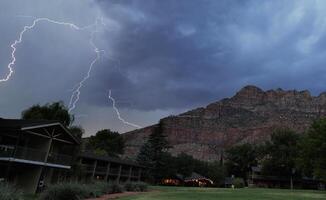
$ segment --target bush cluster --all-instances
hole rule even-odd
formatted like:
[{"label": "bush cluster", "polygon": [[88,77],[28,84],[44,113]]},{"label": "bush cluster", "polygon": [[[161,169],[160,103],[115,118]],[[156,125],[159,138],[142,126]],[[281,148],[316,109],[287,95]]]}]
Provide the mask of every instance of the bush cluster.
[{"label": "bush cluster", "polygon": [[[88,198],[95,198],[101,196],[105,194],[120,193],[126,190],[129,191],[147,191],[147,184],[142,182],[136,183],[130,182],[123,185],[116,183],[111,183],[111,184],[104,182],[95,182],[90,184],[74,183],[64,183],[53,185],[44,191],[40,196],[40,200],[78,200]],[[17,199],[12,199],[15,200]]]},{"label": "bush cluster", "polygon": [[87,185],[76,183],[61,183],[59,184],[53,185],[51,186],[42,193],[40,197],[41,200],[78,200],[90,197],[92,197],[92,188],[87,186]]},{"label": "bush cluster", "polygon": [[244,180],[241,178],[236,178],[233,180],[233,184],[235,188],[244,188],[245,186]]},{"label": "bush cluster", "polygon": [[9,184],[5,183],[0,183],[0,199],[3,200],[22,200],[22,193],[13,186]]},{"label": "bush cluster", "polygon": [[146,183],[142,182],[127,182],[124,186],[125,190],[128,191],[133,191],[142,192],[147,191],[148,185]]}]

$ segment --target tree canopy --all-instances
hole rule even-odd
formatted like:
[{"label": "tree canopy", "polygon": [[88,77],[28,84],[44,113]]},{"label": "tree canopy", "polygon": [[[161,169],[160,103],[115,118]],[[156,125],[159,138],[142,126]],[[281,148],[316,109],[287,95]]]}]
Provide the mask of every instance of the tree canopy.
[{"label": "tree canopy", "polygon": [[149,174],[154,180],[152,181],[159,182],[164,176],[164,170],[165,170],[168,163],[167,162],[169,155],[167,154],[167,150],[169,147],[167,139],[166,141],[166,137],[163,133],[163,125],[161,121],[160,121],[157,127],[155,127],[147,140],[141,148],[137,158],[137,161],[141,164],[150,167]]},{"label": "tree canopy", "polygon": [[64,102],[56,102],[49,104],[49,103],[42,106],[38,104],[31,107],[27,109],[22,112],[22,119],[27,119],[46,120],[56,120],[58,121],[67,127],[73,123],[74,119],[73,115],[69,114],[68,110],[63,103]]},{"label": "tree canopy", "polygon": [[263,174],[267,175],[282,176],[288,177],[292,175],[295,168],[296,159],[298,155],[297,145],[299,141],[299,135],[292,131],[288,129],[277,129],[271,136],[271,140],[265,143],[265,156],[262,162],[262,170]]},{"label": "tree canopy", "polygon": [[243,178],[245,181],[247,178],[247,174],[252,166],[256,166],[257,164],[257,159],[258,155],[256,146],[251,144],[243,144],[232,147],[226,151],[226,158],[227,160],[226,165],[229,173],[236,176]]},{"label": "tree canopy", "polygon": [[306,176],[315,177],[321,179],[326,180],[326,119],[320,119],[315,121],[310,128],[307,133],[303,137],[299,145],[299,151],[298,164],[301,168]]},{"label": "tree canopy", "polygon": [[94,153],[98,154],[111,156],[116,157],[124,153],[124,144],[125,146],[124,138],[117,132],[112,131],[108,129],[98,131],[95,135],[96,136],[91,136],[88,141],[87,148],[87,150],[93,151]]}]

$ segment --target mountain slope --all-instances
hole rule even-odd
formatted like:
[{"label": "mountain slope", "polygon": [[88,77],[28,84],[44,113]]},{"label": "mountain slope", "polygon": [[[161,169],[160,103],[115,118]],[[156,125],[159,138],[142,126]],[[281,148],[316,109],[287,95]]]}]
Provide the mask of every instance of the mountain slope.
[{"label": "mountain slope", "polygon": [[[239,91],[235,96],[211,104],[204,108],[198,108],[182,114],[165,118],[161,120],[163,127],[163,131],[172,147],[170,150],[173,156],[183,152],[193,156],[198,159],[210,161],[215,160],[219,160],[224,149],[233,145],[246,142],[257,143],[267,140],[275,128],[290,128],[302,134],[315,118],[326,116],[326,93],[323,93],[316,97],[310,95],[309,91],[285,91],[281,89],[265,91],[255,86],[246,86]],[[139,149],[153,129],[156,125],[148,127],[123,134],[126,140],[126,145],[125,156],[133,158],[137,155]]]}]

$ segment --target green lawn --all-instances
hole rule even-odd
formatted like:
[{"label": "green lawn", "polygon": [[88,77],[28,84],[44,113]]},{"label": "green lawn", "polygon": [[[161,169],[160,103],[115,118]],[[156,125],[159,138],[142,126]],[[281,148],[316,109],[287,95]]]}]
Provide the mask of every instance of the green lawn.
[{"label": "green lawn", "polygon": [[177,187],[152,187],[151,189],[156,191],[142,194],[134,196],[125,197],[118,200],[214,200],[266,200],[317,200],[326,199],[326,192],[298,190],[293,191],[289,190],[273,189],[237,189],[233,190],[231,189],[199,188]]}]

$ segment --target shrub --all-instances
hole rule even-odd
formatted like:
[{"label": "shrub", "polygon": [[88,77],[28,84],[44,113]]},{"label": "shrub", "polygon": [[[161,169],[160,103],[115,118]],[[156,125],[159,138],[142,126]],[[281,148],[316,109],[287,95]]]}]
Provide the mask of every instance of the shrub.
[{"label": "shrub", "polygon": [[241,178],[235,178],[233,181],[233,186],[234,184],[235,188],[243,188],[245,185],[244,180]]},{"label": "shrub", "polygon": [[136,186],[138,189],[138,191],[143,192],[147,191],[148,189],[148,184],[144,182],[138,182],[137,181]]},{"label": "shrub", "polygon": [[0,183],[0,199],[3,200],[22,200],[22,193],[13,186],[9,184],[5,183]]},{"label": "shrub", "polygon": [[133,182],[127,182],[126,184],[125,182],[124,189],[127,191],[137,191],[137,188],[135,183]]},{"label": "shrub", "polygon": [[147,191],[148,185],[146,183],[142,182],[127,182],[124,186],[125,190],[128,191],[138,191],[140,192]]},{"label": "shrub", "polygon": [[106,182],[101,181],[103,182],[101,182],[97,181],[99,182],[95,182],[91,184],[87,185],[87,187],[89,187],[90,192],[90,196],[93,197],[97,197],[101,196],[110,192],[110,187],[108,183]]},{"label": "shrub", "polygon": [[[65,183],[53,185],[46,189],[40,196],[40,200],[78,200],[91,197],[94,198],[101,196],[105,194],[116,193],[120,193],[124,191],[125,188],[128,191],[147,191],[147,184],[142,182],[128,182],[123,186],[117,183],[113,183],[109,184],[105,182],[94,182],[89,184],[73,183]],[[19,200],[21,199],[7,199],[9,200]],[[1,195],[0,193],[0,200],[2,200]]]},{"label": "shrub", "polygon": [[117,183],[113,183],[109,184],[109,193],[120,193],[124,192],[124,187],[121,185]]},{"label": "shrub", "polygon": [[77,183],[61,183],[63,184],[59,184],[53,185],[51,186],[42,193],[40,197],[41,200],[79,200],[85,198],[91,197],[92,192],[90,187],[88,187],[85,185]]}]

